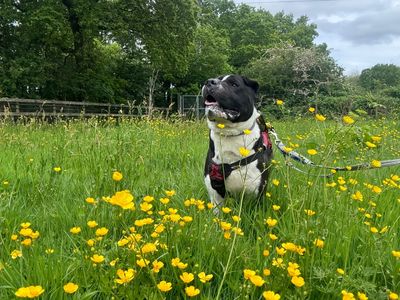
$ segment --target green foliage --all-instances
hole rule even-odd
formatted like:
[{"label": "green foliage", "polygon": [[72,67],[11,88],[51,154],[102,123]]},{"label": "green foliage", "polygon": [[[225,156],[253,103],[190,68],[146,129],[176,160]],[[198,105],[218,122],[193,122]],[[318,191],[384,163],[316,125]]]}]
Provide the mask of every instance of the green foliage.
[{"label": "green foliage", "polygon": [[69,0],[42,0],[38,1],[0,1],[0,96],[119,103],[130,101],[168,107],[176,98],[178,93],[198,94],[202,83],[208,78],[230,73],[240,73],[261,81],[260,97],[267,107],[262,108],[283,117],[279,109],[269,106],[271,99],[284,98],[288,114],[296,114],[305,110],[306,106],[314,103],[327,109],[326,113],[336,113],[348,110],[348,101],[372,114],[383,111],[396,111],[394,104],[400,96],[400,67],[392,65],[378,65],[366,70],[358,77],[343,81],[342,70],[330,56],[327,45],[315,45],[314,40],[318,33],[315,26],[304,16],[297,19],[282,12],[275,14],[244,4],[236,4],[231,0],[154,0],[99,1]]},{"label": "green foliage", "polygon": [[261,58],[252,61],[244,72],[246,75],[259,81],[260,85],[260,93],[267,98],[277,98],[284,99],[289,106],[301,106],[308,103],[310,97],[315,97],[321,94],[331,94],[333,90],[341,88],[342,70],[329,56],[329,54],[324,47],[314,47],[307,49],[293,46],[290,44],[283,44],[278,47],[271,48],[265,51]]},{"label": "green foliage", "polygon": [[164,93],[170,90],[171,85],[176,87],[175,91],[197,93],[201,84],[207,78],[231,72],[241,72],[249,63],[260,56],[265,50],[282,41],[289,41],[296,46],[310,48],[317,33],[315,25],[309,24],[306,16],[296,20],[291,16],[280,13],[275,16],[266,11],[256,9],[247,5],[237,5],[231,0],[209,0],[205,1],[183,0],[155,0],[100,1],[66,0],[58,1],[42,0],[37,2],[23,1],[0,2],[0,92],[2,96],[107,102],[115,102],[152,100],[159,105],[169,105],[164,100]]},{"label": "green foliage", "polygon": [[392,64],[378,64],[370,68],[363,70],[359,78],[359,82],[361,86],[370,91],[378,90],[385,88],[392,88],[397,86],[397,89],[400,85],[400,67]]}]

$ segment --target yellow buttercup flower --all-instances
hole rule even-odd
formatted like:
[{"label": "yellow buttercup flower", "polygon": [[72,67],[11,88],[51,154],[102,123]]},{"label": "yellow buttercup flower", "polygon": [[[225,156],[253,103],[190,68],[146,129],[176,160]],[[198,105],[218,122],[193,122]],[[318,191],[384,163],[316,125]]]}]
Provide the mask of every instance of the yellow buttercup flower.
[{"label": "yellow buttercup flower", "polygon": [[312,113],[316,112],[315,111],[315,108],[313,107],[309,107],[308,111]]},{"label": "yellow buttercup flower", "polygon": [[212,274],[206,275],[206,273],[204,272],[200,272],[198,275],[199,278],[202,283],[205,283],[209,281],[213,278],[213,275]]},{"label": "yellow buttercup flower", "polygon": [[232,220],[235,222],[239,222],[241,219],[239,216],[235,215],[233,217],[232,215]]},{"label": "yellow buttercup flower", "polygon": [[284,101],[279,99],[277,99],[276,102],[277,105],[280,106],[284,104]]},{"label": "yellow buttercup flower", "polygon": [[161,282],[157,284],[157,288],[162,292],[167,292],[171,290],[172,288],[172,283],[164,281],[161,281]]},{"label": "yellow buttercup flower", "polygon": [[262,286],[265,282],[262,278],[262,277],[258,275],[255,275],[250,277],[250,281],[256,286],[258,287]]},{"label": "yellow buttercup flower", "polygon": [[27,238],[23,240],[22,240],[21,244],[24,246],[28,247],[31,246],[32,242],[32,239],[28,238]]},{"label": "yellow buttercup flower", "polygon": [[303,211],[307,214],[305,215],[312,216],[316,214],[316,212],[310,209],[306,209]]},{"label": "yellow buttercup flower", "polygon": [[228,222],[221,221],[220,223],[221,229],[225,230],[223,231],[228,231],[232,229],[232,224]]},{"label": "yellow buttercup flower", "polygon": [[350,116],[346,115],[347,116],[343,116],[342,120],[345,124],[350,125],[354,123],[355,122],[354,119],[353,120]]},{"label": "yellow buttercup flower", "polygon": [[221,129],[225,128],[225,124],[220,123],[216,125],[218,126],[217,127]]},{"label": "yellow buttercup flower", "polygon": [[91,258],[90,258],[93,263],[100,263],[104,262],[105,259],[103,255],[94,254]]},{"label": "yellow buttercup flower", "polygon": [[314,241],[314,245],[318,248],[323,248],[324,246],[324,241],[320,239],[315,239]]},{"label": "yellow buttercup flower", "polygon": [[165,194],[169,197],[171,197],[175,195],[176,193],[176,191],[174,190],[165,190]]},{"label": "yellow buttercup flower", "polygon": [[140,267],[143,268],[147,266],[150,262],[149,260],[141,258],[141,259],[136,260],[136,264]]},{"label": "yellow buttercup flower", "polygon": [[96,221],[92,220],[91,220],[87,222],[87,225],[91,228],[97,227],[98,225],[98,223]]},{"label": "yellow buttercup flower", "polygon": [[77,284],[70,282],[68,283],[63,286],[64,292],[68,294],[72,294],[74,293],[78,290],[79,286]]},{"label": "yellow buttercup flower", "polygon": [[280,181],[276,179],[273,179],[272,182],[273,185],[278,186],[280,183]]},{"label": "yellow buttercup flower", "polygon": [[368,298],[366,294],[361,292],[358,292],[357,295],[358,299],[361,300],[368,300]]},{"label": "yellow buttercup flower", "polygon": [[190,286],[185,288],[185,292],[187,296],[191,297],[198,296],[196,295],[200,294],[200,290],[195,288],[194,286]]},{"label": "yellow buttercup flower", "polygon": [[118,171],[114,171],[112,175],[112,179],[117,182],[121,181],[123,178],[123,177],[122,173]]},{"label": "yellow buttercup flower", "polygon": [[398,259],[400,259],[400,250],[398,251],[393,250],[391,253],[392,253],[392,256]]},{"label": "yellow buttercup flower", "polygon": [[18,289],[15,293],[16,296],[22,298],[35,298],[40,296],[44,291],[44,290],[39,284],[38,286],[34,286],[22,287]]},{"label": "yellow buttercup flower", "polygon": [[232,210],[228,207],[222,207],[221,211],[222,209],[222,212],[226,213],[230,213]]},{"label": "yellow buttercup flower", "polygon": [[249,156],[249,155],[251,151],[251,150],[248,149],[244,147],[240,147],[239,150],[239,152],[241,156],[245,157]]},{"label": "yellow buttercup flower", "polygon": [[337,268],[336,271],[339,275],[344,275],[345,273],[345,271],[343,269],[339,268]]},{"label": "yellow buttercup flower", "polygon": [[160,202],[165,205],[169,203],[170,201],[170,199],[168,198],[163,197],[165,198],[160,198]]},{"label": "yellow buttercup flower", "polygon": [[184,272],[184,273],[180,275],[180,279],[185,283],[189,283],[194,280],[194,275],[191,273]]},{"label": "yellow buttercup flower", "polygon": [[264,291],[262,295],[265,300],[280,300],[280,295],[272,291]]},{"label": "yellow buttercup flower", "polygon": [[263,271],[263,275],[266,276],[270,276],[271,274],[271,273],[270,269],[266,268],[264,268]]},{"label": "yellow buttercup flower", "polygon": [[61,172],[62,168],[60,167],[54,167],[53,170],[57,173]]},{"label": "yellow buttercup flower", "polygon": [[249,280],[251,277],[256,275],[256,272],[253,270],[249,269],[245,269],[243,270],[244,278],[247,280]]},{"label": "yellow buttercup flower", "polygon": [[304,277],[298,276],[293,276],[291,280],[292,284],[293,284],[297,287],[301,287],[304,286],[305,282],[303,278]]},{"label": "yellow buttercup flower", "polygon": [[368,148],[376,148],[377,147],[376,144],[375,144],[371,142],[368,141],[366,142],[365,143]]},{"label": "yellow buttercup flower", "polygon": [[155,244],[153,243],[147,243],[143,245],[141,249],[142,253],[152,253],[157,251],[157,248]]},{"label": "yellow buttercup flower", "polygon": [[153,196],[147,195],[143,198],[143,201],[150,203],[150,202],[154,201],[155,198]]},{"label": "yellow buttercup flower", "polygon": [[86,202],[90,204],[96,204],[96,202],[94,198],[90,197],[89,197],[85,199]]},{"label": "yellow buttercup flower", "polygon": [[315,116],[316,120],[322,122],[326,120],[326,117],[320,114],[316,114]]},{"label": "yellow buttercup flower", "polygon": [[398,294],[394,293],[395,292],[390,292],[388,296],[389,299],[391,300],[395,300],[399,299],[399,298]]},{"label": "yellow buttercup flower", "polygon": [[342,300],[355,300],[354,294],[350,292],[345,291],[347,290],[343,290],[341,291],[342,295]]},{"label": "yellow buttercup flower", "polygon": [[250,133],[253,132],[249,129],[245,129],[244,131],[243,129],[243,133],[246,135],[252,134]]},{"label": "yellow buttercup flower", "polygon": [[24,222],[19,225],[23,228],[28,228],[32,225],[31,224],[30,222]]},{"label": "yellow buttercup flower", "polygon": [[118,278],[114,281],[119,284],[124,284],[128,283],[133,280],[136,273],[136,272],[134,269],[130,268],[129,269],[125,271],[121,269],[119,269],[117,270],[117,274]]},{"label": "yellow buttercup flower", "polygon": [[19,233],[21,233],[19,234],[25,237],[30,237],[30,236],[33,232],[34,231],[30,228],[22,228]]},{"label": "yellow buttercup flower", "polygon": [[146,212],[150,211],[153,207],[153,205],[147,202],[142,202],[144,203],[140,203],[140,209],[145,212]]},{"label": "yellow buttercup flower", "polygon": [[188,264],[186,263],[181,262],[180,258],[175,258],[171,260],[171,265],[175,267],[178,267],[180,269],[184,269],[186,268]]},{"label": "yellow buttercup flower", "polygon": [[382,137],[378,136],[371,136],[371,140],[374,142],[380,143],[379,142],[381,141]]},{"label": "yellow buttercup flower", "polygon": [[277,258],[272,260],[272,265],[276,267],[283,268],[284,268],[285,264],[284,266],[283,259],[281,258]]},{"label": "yellow buttercup flower", "polygon": [[359,201],[363,201],[363,196],[361,192],[360,191],[356,191],[355,193],[351,195],[351,198],[354,200]]},{"label": "yellow buttercup flower", "polygon": [[270,239],[273,240],[277,240],[278,238],[278,236],[274,234],[270,233],[269,236]]},{"label": "yellow buttercup flower", "polygon": [[160,270],[164,265],[164,263],[160,261],[155,260],[155,262],[154,260],[152,264],[153,266],[152,271],[156,273],[158,273]]},{"label": "yellow buttercup flower", "polygon": [[377,194],[381,193],[382,191],[382,189],[381,188],[377,186],[373,186],[371,190],[373,190],[371,191]]},{"label": "yellow buttercup flower", "polygon": [[316,155],[317,154],[317,150],[313,149],[308,149],[307,152],[309,155]]},{"label": "yellow buttercup flower", "polygon": [[13,250],[11,253],[12,260],[13,258],[14,260],[19,257],[22,257],[22,251],[18,250]]},{"label": "yellow buttercup flower", "polygon": [[284,145],[283,150],[284,152],[289,153],[294,150],[293,149],[293,148],[285,146]]},{"label": "yellow buttercup flower", "polygon": [[277,205],[272,205],[272,209],[275,211],[276,211],[280,210],[281,206]]},{"label": "yellow buttercup flower", "polygon": [[103,227],[98,229],[97,229],[95,233],[97,237],[98,236],[105,236],[108,232],[109,230],[107,228]]},{"label": "yellow buttercup flower", "polygon": [[265,223],[270,227],[274,227],[278,222],[278,221],[277,219],[273,219],[269,217],[266,221],[265,219]]},{"label": "yellow buttercup flower", "polygon": [[378,160],[372,160],[371,165],[372,167],[376,168],[380,168],[381,166],[381,162]]},{"label": "yellow buttercup flower", "polygon": [[133,200],[134,200],[134,198],[132,194],[127,190],[123,190],[123,191],[116,192],[107,202],[113,205],[119,206],[123,209],[125,210],[128,209],[132,210],[135,208]]},{"label": "yellow buttercup flower", "polygon": [[289,276],[291,277],[300,276],[301,274],[300,270],[294,266],[290,266],[290,264],[287,269],[288,273]]},{"label": "yellow buttercup flower", "polygon": [[79,227],[74,227],[70,229],[70,233],[75,234],[77,234],[81,232],[81,228]]},{"label": "yellow buttercup flower", "polygon": [[373,233],[377,233],[380,231],[375,227],[370,227],[370,231]]}]

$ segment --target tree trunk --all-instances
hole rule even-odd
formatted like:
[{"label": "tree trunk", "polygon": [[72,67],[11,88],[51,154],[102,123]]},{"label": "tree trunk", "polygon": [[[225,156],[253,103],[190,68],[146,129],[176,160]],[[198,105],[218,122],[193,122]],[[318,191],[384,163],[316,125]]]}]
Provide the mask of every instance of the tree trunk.
[{"label": "tree trunk", "polygon": [[151,77],[149,79],[149,85],[148,104],[148,116],[151,117],[153,112],[154,104],[154,94],[156,87],[156,83],[158,78],[159,70],[153,69]]}]

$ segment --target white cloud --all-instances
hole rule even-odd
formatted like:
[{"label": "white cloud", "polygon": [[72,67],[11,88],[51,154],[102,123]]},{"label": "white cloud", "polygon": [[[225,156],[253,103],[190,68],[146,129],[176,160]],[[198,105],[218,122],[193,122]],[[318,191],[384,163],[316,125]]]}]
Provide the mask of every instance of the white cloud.
[{"label": "white cloud", "polygon": [[[344,68],[346,74],[352,74],[379,63],[391,63],[400,65],[400,0],[354,0],[318,1],[286,2],[280,1],[273,4],[271,0],[264,4],[260,2],[253,4],[256,8],[266,9],[273,13],[283,11],[296,17],[307,15],[312,23],[316,24],[319,35],[315,42],[320,43],[325,42],[331,50],[332,57]],[[237,3],[256,2],[251,0],[234,0]]]}]

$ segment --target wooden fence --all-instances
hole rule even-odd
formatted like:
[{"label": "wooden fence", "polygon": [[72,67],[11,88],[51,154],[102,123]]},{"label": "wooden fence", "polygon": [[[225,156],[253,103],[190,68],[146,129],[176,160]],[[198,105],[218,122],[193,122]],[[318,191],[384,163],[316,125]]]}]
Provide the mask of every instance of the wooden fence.
[{"label": "wooden fence", "polygon": [[[137,117],[149,115],[148,108],[144,106],[137,106],[132,103],[126,104],[111,104],[101,103],[79,102],[68,101],[46,100],[25,99],[7,98],[0,98],[0,117],[7,117],[14,118],[26,117],[41,118],[45,119],[50,118],[77,118],[81,117],[85,118],[96,117]],[[170,108],[153,108],[152,113],[167,115],[170,113]]]}]

